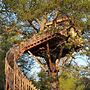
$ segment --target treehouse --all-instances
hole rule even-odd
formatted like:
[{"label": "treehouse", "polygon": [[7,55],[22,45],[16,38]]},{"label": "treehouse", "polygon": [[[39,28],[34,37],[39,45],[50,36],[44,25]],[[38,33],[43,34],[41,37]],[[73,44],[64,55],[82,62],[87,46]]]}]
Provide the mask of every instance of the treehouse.
[{"label": "treehouse", "polygon": [[[50,61],[46,59],[46,61],[50,69],[50,73],[51,72],[55,73],[54,72],[50,66],[51,65],[57,63],[58,56],[60,58],[65,56],[68,51],[68,50],[64,48],[63,52],[61,52],[62,50],[62,46],[65,45],[66,42],[64,41],[67,41],[68,37],[70,36],[68,32],[69,32],[72,27],[75,32],[76,27],[72,26],[71,19],[66,16],[62,17],[60,17],[55,20],[54,20],[50,22],[46,23],[45,30],[42,32],[40,32],[31,37],[30,39],[24,40],[19,44],[16,44],[7,52],[5,60],[5,67],[6,83],[5,90],[39,90],[34,86],[36,85],[33,85],[32,81],[28,80],[27,78],[22,72],[16,63],[16,62],[19,58],[24,52],[28,52],[29,50],[29,53],[33,54],[35,56],[39,56],[43,57],[42,53],[44,53],[46,49],[47,50],[48,56],[49,57],[51,57],[51,61]],[[42,65],[41,67],[43,67]],[[61,54],[62,53],[64,54]]]}]

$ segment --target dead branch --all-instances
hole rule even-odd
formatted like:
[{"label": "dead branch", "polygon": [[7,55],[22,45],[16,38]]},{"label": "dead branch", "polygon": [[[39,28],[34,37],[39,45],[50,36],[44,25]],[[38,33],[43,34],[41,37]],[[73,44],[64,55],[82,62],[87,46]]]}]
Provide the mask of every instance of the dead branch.
[{"label": "dead branch", "polygon": [[34,59],[40,66],[44,71],[47,71],[47,67],[44,66],[37,57],[33,55],[29,50],[28,52]]}]

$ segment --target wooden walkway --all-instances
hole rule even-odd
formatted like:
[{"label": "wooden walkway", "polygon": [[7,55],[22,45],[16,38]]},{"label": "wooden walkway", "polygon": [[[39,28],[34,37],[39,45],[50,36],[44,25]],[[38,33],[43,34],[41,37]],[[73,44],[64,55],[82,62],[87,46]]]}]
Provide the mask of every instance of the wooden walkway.
[{"label": "wooden walkway", "polygon": [[36,46],[41,44],[51,39],[52,39],[58,35],[62,37],[69,37],[67,36],[68,30],[68,28],[72,27],[70,25],[70,23],[63,27],[59,25],[60,23],[65,21],[66,23],[66,21],[69,22],[68,18],[63,18],[65,19],[58,19],[56,22],[56,26],[52,24],[54,23],[50,22],[46,24],[47,28],[42,32],[40,32],[35,35],[31,38],[23,41],[18,45],[18,44],[15,45],[11,48],[10,49],[7,53],[5,60],[5,69],[6,81],[6,85],[5,90],[37,90],[37,89],[32,83],[32,81],[28,80],[23,74],[20,70],[21,69],[17,66],[16,61],[26,50],[33,48]]}]

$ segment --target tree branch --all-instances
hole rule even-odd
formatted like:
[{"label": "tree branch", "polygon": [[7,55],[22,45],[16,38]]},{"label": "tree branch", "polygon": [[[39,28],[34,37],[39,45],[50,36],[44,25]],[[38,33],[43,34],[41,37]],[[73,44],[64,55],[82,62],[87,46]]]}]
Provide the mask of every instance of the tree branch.
[{"label": "tree branch", "polygon": [[47,67],[44,66],[37,57],[35,57],[29,50],[28,52],[34,59],[40,66],[43,70],[47,71]]},{"label": "tree branch", "polygon": [[47,56],[49,61],[49,65],[48,65],[51,71],[54,71],[53,63],[52,63],[50,54],[49,43],[47,43]]},{"label": "tree branch", "polygon": [[40,21],[37,17],[36,20],[40,26],[41,21],[40,23]]},{"label": "tree branch", "polygon": [[59,61],[62,55],[63,49],[64,48],[60,49],[60,52],[58,57]]}]

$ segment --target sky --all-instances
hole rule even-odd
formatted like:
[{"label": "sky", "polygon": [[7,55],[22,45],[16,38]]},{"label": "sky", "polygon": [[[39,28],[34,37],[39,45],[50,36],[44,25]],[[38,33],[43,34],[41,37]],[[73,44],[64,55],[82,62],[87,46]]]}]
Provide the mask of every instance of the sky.
[{"label": "sky", "polygon": [[86,55],[82,55],[78,54],[74,57],[76,58],[75,61],[76,63],[77,61],[78,66],[87,66],[89,64],[87,63],[88,57]]}]

